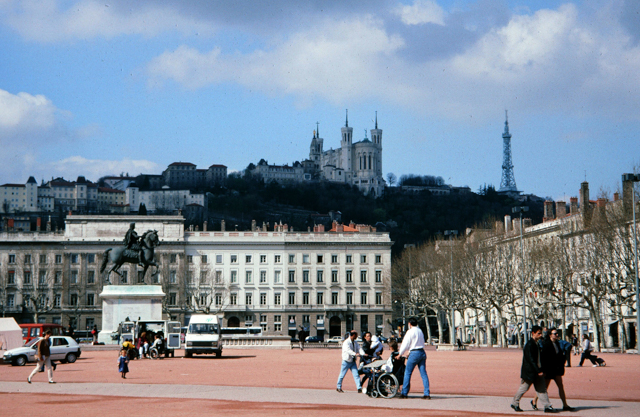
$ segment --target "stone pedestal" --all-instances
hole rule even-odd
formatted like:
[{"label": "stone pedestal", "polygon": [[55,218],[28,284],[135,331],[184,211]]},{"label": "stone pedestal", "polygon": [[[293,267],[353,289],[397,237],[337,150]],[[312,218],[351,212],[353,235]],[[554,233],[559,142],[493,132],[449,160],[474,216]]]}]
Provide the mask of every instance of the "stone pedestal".
[{"label": "stone pedestal", "polygon": [[112,339],[112,334],[118,330],[118,325],[128,317],[132,321],[138,320],[139,317],[143,320],[162,320],[162,300],[165,295],[160,285],[110,285],[103,287],[103,292],[99,295],[102,299],[102,327],[98,337],[98,341],[107,344],[117,344],[118,341]]}]

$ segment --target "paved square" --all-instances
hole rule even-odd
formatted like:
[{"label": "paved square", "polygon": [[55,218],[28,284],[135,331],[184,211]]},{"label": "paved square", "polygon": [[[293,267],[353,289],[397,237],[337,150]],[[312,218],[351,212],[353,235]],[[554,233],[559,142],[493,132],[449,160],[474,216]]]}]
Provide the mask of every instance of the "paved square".
[{"label": "paved square", "polygon": [[[54,376],[58,384],[48,385],[43,374],[39,374],[30,386],[25,379],[33,368],[2,365],[0,373],[0,397],[8,415],[19,415],[43,407],[49,410],[68,413],[76,410],[81,413],[89,407],[92,416],[106,416],[143,409],[147,412],[157,411],[157,415],[219,415],[230,412],[240,415],[326,415],[330,411],[360,412],[366,410],[367,415],[386,415],[400,413],[404,416],[423,415],[435,416],[516,415],[509,407],[510,400],[518,386],[522,351],[511,349],[483,349],[464,352],[437,352],[429,347],[427,363],[433,400],[427,401],[420,399],[421,383],[418,373],[414,373],[412,380],[413,399],[372,399],[356,392],[353,379],[345,378],[343,385],[346,393],[340,394],[334,391],[340,363],[340,349],[274,350],[225,350],[222,358],[199,356],[189,359],[180,357],[157,360],[137,360],[130,363],[130,373],[124,381],[117,371],[117,351],[92,351],[89,347],[75,364],[59,364]],[[564,380],[569,404],[579,409],[571,415],[589,416],[640,416],[640,356],[624,354],[602,354],[609,366],[603,368],[579,367],[566,368]],[[528,404],[533,395],[532,389],[523,399],[521,405],[526,414],[534,413]],[[553,382],[549,393],[555,407],[562,407]],[[572,356],[575,366],[579,357]]]}]

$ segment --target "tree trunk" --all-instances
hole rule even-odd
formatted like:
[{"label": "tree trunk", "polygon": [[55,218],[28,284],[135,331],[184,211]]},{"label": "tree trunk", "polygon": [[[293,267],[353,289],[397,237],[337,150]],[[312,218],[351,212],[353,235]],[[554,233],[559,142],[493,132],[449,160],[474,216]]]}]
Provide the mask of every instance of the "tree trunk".
[{"label": "tree trunk", "polygon": [[429,323],[428,309],[426,307],[425,310],[425,322],[427,333],[427,342],[430,346],[432,343],[431,339],[432,339],[430,326]]},{"label": "tree trunk", "polygon": [[444,330],[442,324],[441,315],[442,317],[441,310],[439,309],[436,310],[437,317],[438,329],[439,339],[439,343],[443,343],[444,337]]},{"label": "tree trunk", "polygon": [[487,339],[486,343],[487,347],[493,347],[492,333],[491,324],[491,312],[488,308],[484,310],[485,322],[485,331]]}]

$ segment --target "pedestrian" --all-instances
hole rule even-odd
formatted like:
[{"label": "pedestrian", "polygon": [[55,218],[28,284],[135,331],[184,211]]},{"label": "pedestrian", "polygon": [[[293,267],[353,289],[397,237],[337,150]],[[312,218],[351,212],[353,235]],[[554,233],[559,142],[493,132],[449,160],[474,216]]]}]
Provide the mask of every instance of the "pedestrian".
[{"label": "pedestrian", "polygon": [[362,388],[355,359],[358,354],[359,348],[358,343],[355,341],[358,335],[356,331],[351,331],[348,338],[342,343],[342,362],[341,369],[337,383],[337,392],[343,393],[342,386],[342,381],[348,370],[350,370],[352,374],[358,390],[358,394],[362,392]]},{"label": "pedestrian", "polygon": [[92,342],[95,344],[97,342],[98,338],[98,332],[97,327],[98,326],[94,325],[92,331],[91,329],[92,340],[93,338]]},{"label": "pedestrian", "polygon": [[121,377],[125,379],[126,379],[126,375],[129,371],[128,365],[129,361],[129,359],[127,355],[127,350],[125,349],[121,349],[119,358],[118,359],[118,371],[121,372]]},{"label": "pedestrian", "polygon": [[520,412],[524,411],[519,406],[520,399],[528,390],[533,385],[538,397],[541,399],[544,406],[544,411],[552,413],[557,411],[551,406],[546,389],[546,383],[542,369],[540,349],[538,343],[542,336],[542,330],[540,326],[534,325],[531,330],[531,338],[528,340],[523,349],[523,357],[521,369],[521,382],[516,394],[513,399],[511,406],[515,411]]},{"label": "pedestrian", "polygon": [[423,399],[431,400],[430,393],[430,389],[428,376],[426,370],[426,354],[424,348],[425,343],[423,333],[417,325],[417,321],[414,317],[409,320],[409,328],[404,336],[401,346],[399,350],[399,355],[403,356],[405,352],[408,352],[408,357],[406,362],[405,373],[403,379],[404,384],[401,393],[400,398],[407,398],[407,395],[410,390],[410,381],[413,370],[417,365],[421,376],[423,384]]},{"label": "pedestrian", "polygon": [[[574,411],[575,409],[569,406],[567,402],[563,384],[564,367],[565,357],[566,353],[561,349],[559,337],[557,329],[553,328],[549,330],[548,337],[545,339],[541,353],[542,370],[545,378],[547,393],[551,381],[554,380],[558,388],[560,398],[563,404],[562,411]],[[537,411],[537,407],[538,395],[531,401],[532,408]]]},{"label": "pedestrian", "polygon": [[28,383],[31,384],[31,379],[37,374],[39,370],[42,366],[46,366],[49,382],[50,384],[54,384],[53,377],[53,372],[50,357],[51,356],[49,340],[52,333],[49,329],[44,334],[44,338],[40,339],[37,343],[37,350],[35,356],[37,360],[37,364],[35,368],[28,378]]},{"label": "pedestrian", "polygon": [[[565,356],[566,366],[567,367],[571,367],[571,354],[573,347],[573,345],[567,340],[559,340],[558,343]],[[569,337],[566,338],[569,339]]]},{"label": "pedestrian", "polygon": [[68,331],[68,336],[75,340],[74,333],[74,328],[70,325],[69,324]]},{"label": "pedestrian", "polygon": [[298,335],[300,350],[303,351],[304,349],[304,343],[306,335],[306,332],[302,326],[300,326],[300,330],[298,331]]},{"label": "pedestrian", "polygon": [[578,366],[582,366],[585,359],[589,359],[592,363],[593,367],[606,366],[606,362],[602,359],[592,354],[593,348],[589,338],[587,334],[583,334],[583,350],[580,362]]},{"label": "pedestrian", "polygon": [[578,339],[575,334],[572,334],[571,338],[571,342],[574,348],[574,355],[577,355],[579,351]]},{"label": "pedestrian", "polygon": [[365,385],[366,382],[370,379],[371,375],[371,369],[367,369],[362,368],[373,361],[374,348],[372,346],[372,334],[369,332],[365,332],[363,335],[363,339],[360,348],[359,352],[360,356],[360,363],[358,367],[359,373],[362,373],[364,376],[361,382],[362,387],[365,394],[369,391],[369,384]]}]

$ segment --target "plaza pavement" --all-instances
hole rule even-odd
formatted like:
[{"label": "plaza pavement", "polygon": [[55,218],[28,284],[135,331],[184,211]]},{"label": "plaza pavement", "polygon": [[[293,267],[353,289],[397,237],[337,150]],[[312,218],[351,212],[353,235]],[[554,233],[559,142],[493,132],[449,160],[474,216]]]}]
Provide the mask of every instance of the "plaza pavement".
[{"label": "plaza pavement", "polygon": [[[494,349],[472,352],[428,352],[428,367],[432,389],[432,401],[421,400],[421,382],[417,371],[412,379],[413,399],[372,399],[356,392],[352,377],[348,373],[344,382],[345,394],[335,392],[335,381],[339,368],[340,350],[313,350],[297,351],[279,350],[225,351],[221,360],[205,357],[131,361],[128,379],[122,380],[116,370],[116,353],[86,351],[75,364],[59,365],[55,377],[57,384],[48,384],[43,374],[37,375],[32,384],[27,384],[26,377],[33,367],[0,366],[0,401],[11,406],[4,410],[23,414],[36,404],[43,404],[49,408],[65,410],[77,404],[88,403],[105,404],[104,408],[92,410],[92,415],[112,415],[128,408],[125,404],[139,403],[148,406],[160,406],[160,416],[173,407],[171,415],[200,415],[223,414],[221,410],[231,410],[240,415],[259,413],[266,416],[286,414],[323,415],[332,410],[366,411],[368,416],[389,414],[442,416],[503,415],[517,415],[508,407],[517,387],[521,352]],[[634,355],[610,354],[605,357],[609,366],[605,368],[567,368],[565,383],[570,404],[578,410],[570,415],[582,416],[640,416],[640,400],[638,382],[640,378],[640,358]],[[529,401],[533,394],[532,389],[521,401],[525,414],[543,413],[531,411]],[[562,406],[553,384],[549,390],[555,407]]]},{"label": "plaza pavement", "polygon": [[[7,393],[72,395],[172,399],[190,399],[236,401],[248,401],[262,403],[329,405],[337,409],[348,406],[360,409],[378,408],[393,409],[399,412],[406,409],[435,410],[449,412],[454,415],[458,412],[467,412],[478,415],[501,414],[517,414],[507,412],[511,398],[500,397],[434,394],[431,400],[423,400],[419,395],[405,400],[397,399],[373,399],[355,392],[339,394],[335,390],[255,387],[185,385],[163,384],[89,383],[63,383],[52,385],[45,382],[35,382],[31,384],[24,382],[0,382],[0,392]],[[640,402],[574,400],[570,402],[578,411],[569,414],[583,416],[606,416],[635,417],[640,416]],[[529,409],[527,399],[520,405],[529,411],[520,414],[541,414]]]}]

